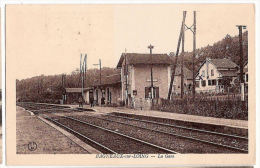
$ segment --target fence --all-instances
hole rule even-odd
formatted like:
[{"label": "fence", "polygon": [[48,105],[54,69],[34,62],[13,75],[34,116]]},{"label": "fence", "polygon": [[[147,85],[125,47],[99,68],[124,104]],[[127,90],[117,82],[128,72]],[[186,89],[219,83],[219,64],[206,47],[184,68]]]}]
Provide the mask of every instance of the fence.
[{"label": "fence", "polygon": [[178,113],[196,115],[221,118],[234,119],[247,120],[248,118],[248,98],[246,95],[245,100],[246,101],[241,101],[239,96],[235,95],[231,96],[232,95],[224,95],[220,96],[197,96],[193,102],[193,98],[187,97],[182,99],[178,98],[172,99],[174,100],[160,99],[159,101],[155,101],[154,105],[154,109],[162,111]]}]

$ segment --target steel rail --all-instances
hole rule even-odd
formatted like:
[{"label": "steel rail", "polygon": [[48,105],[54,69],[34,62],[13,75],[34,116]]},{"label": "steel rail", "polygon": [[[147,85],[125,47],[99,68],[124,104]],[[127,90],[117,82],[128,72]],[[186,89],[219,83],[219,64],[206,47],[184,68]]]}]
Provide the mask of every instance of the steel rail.
[{"label": "steel rail", "polygon": [[[222,133],[204,130],[197,129],[195,128],[191,128],[180,126],[169,124],[162,123],[153,121],[137,119],[126,117],[109,114],[105,113],[109,116],[113,116],[119,118],[123,118],[125,119],[137,121],[151,123],[155,124],[160,125],[178,128],[186,129],[194,131],[202,132],[207,133],[219,135],[236,138],[248,140],[248,138],[239,136]],[[132,125],[117,121],[107,119],[96,117],[93,118],[96,118],[109,121],[132,126],[136,127],[153,131],[171,135],[184,138],[187,139],[189,139],[197,141],[214,145],[221,146],[227,148],[244,152],[248,152],[248,150],[243,149],[226,145],[221,144],[195,138],[187,136],[180,135],[163,131],[162,131],[151,129],[144,127]],[[80,122],[94,126],[93,124],[87,123],[83,121],[70,117],[63,116],[66,118],[69,118],[74,120],[78,120]],[[118,134],[118,132],[115,132],[111,130],[109,130],[115,133]],[[102,129],[104,129],[108,130],[108,129],[104,128]],[[174,151],[172,151],[175,153],[178,153]],[[97,127],[99,127],[99,126],[94,125]],[[167,150],[169,149],[164,148]],[[72,109],[71,107],[70,110]],[[103,112],[98,112],[101,113]],[[35,105],[37,105],[36,103]],[[90,116],[92,117],[94,116]],[[133,138],[132,136],[131,138]],[[103,127],[100,127],[101,128]]]},{"label": "steel rail", "polygon": [[140,126],[132,125],[133,124],[128,124],[123,122],[117,121],[112,120],[98,117],[94,116],[90,116],[90,117],[97,118],[103,120],[109,121],[131,126],[144,129],[152,131],[161,133],[173,136],[180,137],[186,139],[188,139],[200,142],[205,143],[212,145],[219,146],[233,150],[235,150],[243,152],[248,152],[248,150],[243,149],[227,145],[225,145],[209,141],[196,138],[195,138],[188,136],[180,135],[173,133],[166,132],[148,128]]},{"label": "steel rail", "polygon": [[[67,109],[71,108],[67,106],[62,106],[53,104],[39,103],[34,103],[28,102],[30,103],[17,103],[18,106],[22,106],[27,108],[31,108],[31,109],[36,107],[40,107],[41,109],[39,110],[43,109],[50,109],[48,110],[52,109],[56,109],[54,108],[58,109],[60,106],[60,109]],[[38,110],[40,109],[36,109]]]},{"label": "steel rail", "polygon": [[31,110],[34,112],[49,111],[54,110],[54,111],[57,110],[68,111],[73,110],[75,109],[67,108],[62,109],[64,108],[53,108],[51,109],[45,109]]},{"label": "steel rail", "polygon": [[95,144],[96,145],[97,145],[102,148],[114,154],[116,154],[118,153],[113,150],[105,146],[90,138],[70,128],[59,122],[54,120],[43,114],[43,116],[47,119],[48,119],[57,124],[65,128],[78,135],[82,137]]},{"label": "steel rail", "polygon": [[81,123],[92,126],[96,128],[98,128],[102,130],[106,130],[105,131],[113,133],[127,138],[135,141],[140,142],[149,146],[151,146],[159,149],[162,150],[166,151],[170,153],[178,154],[178,152],[174,151],[173,150],[162,147],[148,142],[135,138],[121,133],[108,129],[92,124],[88,123],[88,122],[77,119],[72,117],[64,116],[62,117],[67,118]]},{"label": "steel rail", "polygon": [[241,139],[248,140],[248,138],[246,137],[236,135],[232,135],[218,132],[213,131],[209,131],[200,129],[185,127],[186,126],[181,126],[170,124],[164,123],[153,121],[138,119],[127,117],[119,116],[111,114],[105,113],[102,114],[107,114],[107,116],[114,116],[114,117],[126,119],[131,120],[143,122],[155,124],[160,125],[172,127],[184,129],[206,133],[214,134],[216,135],[220,135],[228,137],[236,138]]}]

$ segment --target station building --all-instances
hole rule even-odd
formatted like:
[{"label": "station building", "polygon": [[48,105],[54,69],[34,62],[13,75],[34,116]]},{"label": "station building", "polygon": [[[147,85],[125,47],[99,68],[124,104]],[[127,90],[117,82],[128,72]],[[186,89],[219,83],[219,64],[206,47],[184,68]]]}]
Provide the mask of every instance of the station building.
[{"label": "station building", "polygon": [[[79,97],[82,95],[82,88],[65,88],[65,93],[63,95],[63,100],[62,104],[77,104],[78,102]],[[91,88],[83,88],[83,96],[84,100],[87,100],[89,90],[91,90]]]},{"label": "station building", "polygon": [[171,74],[171,70],[172,58],[166,54],[153,54],[127,53],[123,53],[120,58],[117,66],[121,71],[121,99],[127,106],[135,108],[143,108],[150,107],[151,101],[151,66],[153,70],[153,80],[154,98],[167,98],[170,84]]},{"label": "station building", "polygon": [[103,98],[104,100],[103,104],[108,105],[115,106],[120,105],[121,97],[121,76],[120,72],[117,71],[117,72],[108,76],[102,77],[101,84],[100,83],[92,86],[90,90],[87,93],[87,103],[89,103],[90,97],[93,96],[94,100],[96,105],[102,105],[102,103],[101,99]]}]

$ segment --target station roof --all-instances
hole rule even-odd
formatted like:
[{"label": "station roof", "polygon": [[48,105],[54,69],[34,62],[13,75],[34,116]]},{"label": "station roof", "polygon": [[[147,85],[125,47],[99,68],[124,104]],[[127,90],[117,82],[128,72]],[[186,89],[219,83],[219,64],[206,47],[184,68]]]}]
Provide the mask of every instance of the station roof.
[{"label": "station roof", "polygon": [[151,54],[133,53],[123,53],[121,56],[119,61],[117,65],[117,68],[122,67],[122,63],[124,62],[125,55],[126,56],[127,64],[133,65],[140,64],[158,64],[169,65],[173,62],[171,57],[167,54],[152,54],[152,57]]},{"label": "station roof", "polygon": [[112,85],[121,83],[121,74],[119,73],[115,73],[117,74],[113,74],[106,76],[102,77],[101,81],[101,85],[98,83],[95,85],[94,83],[94,86],[101,86],[108,85]]},{"label": "station roof", "polygon": [[[69,93],[81,93],[82,89],[83,88],[65,88],[66,92]],[[84,88],[84,91],[86,91],[90,89],[91,88]]]}]

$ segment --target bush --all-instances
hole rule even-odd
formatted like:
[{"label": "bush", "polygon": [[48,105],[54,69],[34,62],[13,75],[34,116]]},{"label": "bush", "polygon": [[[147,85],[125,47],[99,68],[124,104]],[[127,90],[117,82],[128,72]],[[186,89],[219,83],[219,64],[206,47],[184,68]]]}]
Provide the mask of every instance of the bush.
[{"label": "bush", "polygon": [[223,118],[232,119],[248,120],[248,102],[247,98],[246,101],[242,101],[238,99],[216,99],[213,97],[209,98],[201,97],[196,97],[196,98],[193,102],[191,98],[178,99],[172,100],[162,99],[160,103],[156,104],[155,103],[154,109],[162,111],[178,113],[195,115],[211,117]]}]

